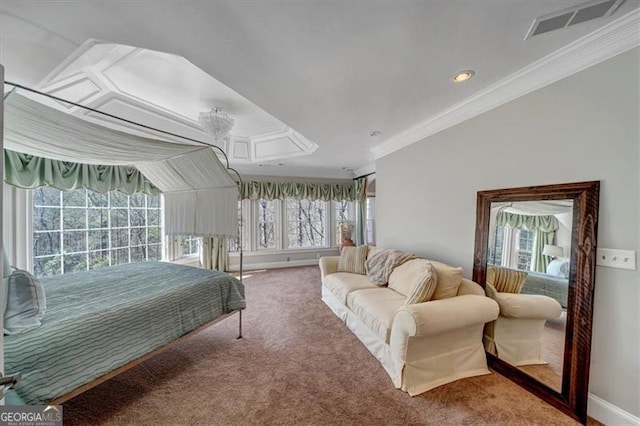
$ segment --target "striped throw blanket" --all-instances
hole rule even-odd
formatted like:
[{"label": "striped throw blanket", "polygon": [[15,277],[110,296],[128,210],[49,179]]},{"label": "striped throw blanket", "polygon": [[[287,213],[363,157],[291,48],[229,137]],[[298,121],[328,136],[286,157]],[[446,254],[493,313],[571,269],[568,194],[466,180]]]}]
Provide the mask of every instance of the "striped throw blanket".
[{"label": "striped throw blanket", "polygon": [[399,250],[394,250],[386,249],[379,252],[367,259],[366,264],[367,276],[372,283],[378,285],[386,285],[392,272],[395,267],[399,266],[409,260],[417,258],[416,256]]}]

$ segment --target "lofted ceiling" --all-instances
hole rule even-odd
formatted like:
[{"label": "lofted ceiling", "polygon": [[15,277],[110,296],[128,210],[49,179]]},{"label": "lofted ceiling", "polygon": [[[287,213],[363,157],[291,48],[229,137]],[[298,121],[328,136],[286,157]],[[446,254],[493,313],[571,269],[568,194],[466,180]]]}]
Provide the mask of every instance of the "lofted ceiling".
[{"label": "lofted ceiling", "polygon": [[[0,61],[5,67],[6,80],[51,91],[65,86],[59,82],[74,75],[64,73],[71,55],[88,47],[102,46],[88,55],[86,64],[94,67],[119,44],[136,50],[137,60],[116,72],[127,72],[129,78],[114,91],[164,108],[184,124],[194,120],[194,112],[211,103],[222,102],[232,117],[237,114],[234,138],[248,142],[246,158],[231,158],[235,166],[244,173],[286,176],[347,178],[367,170],[376,158],[496,105],[536,87],[517,83],[521,74],[546,85],[554,80],[542,65],[576,72],[590,60],[603,60],[610,49],[598,49],[600,56],[579,53],[586,40],[606,39],[604,30],[625,19],[627,39],[638,46],[638,0],[626,0],[612,16],[597,19],[523,40],[535,18],[584,1],[523,1],[516,0],[355,2],[209,2],[191,1],[121,2],[15,1],[3,0],[0,4]],[[301,150],[286,156],[286,147],[275,156],[251,157],[251,138],[259,142],[278,133]],[[195,66],[191,71],[169,72],[158,60],[164,53]],[[463,69],[475,69],[476,77],[462,84],[451,83],[452,74]],[[134,112],[112,103],[110,113],[128,116]],[[554,62],[563,53],[573,68]],[[108,97],[94,94],[85,101],[104,102]],[[152,85],[172,81],[156,91]],[[198,131],[177,126],[167,130]],[[462,108],[482,103],[482,107],[468,108],[464,114]]]}]

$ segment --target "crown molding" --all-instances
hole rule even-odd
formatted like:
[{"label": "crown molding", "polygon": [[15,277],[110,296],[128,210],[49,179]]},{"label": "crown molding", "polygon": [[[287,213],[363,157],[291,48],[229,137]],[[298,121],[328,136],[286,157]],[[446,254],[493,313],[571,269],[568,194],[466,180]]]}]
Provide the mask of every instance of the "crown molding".
[{"label": "crown molding", "polygon": [[363,176],[371,173],[375,173],[376,170],[374,162],[373,162],[354,170],[354,173],[355,177]]},{"label": "crown molding", "polygon": [[640,45],[640,9],[636,9],[620,18],[557,50],[543,58],[523,68],[424,121],[413,126],[396,136],[371,149],[372,154],[378,159],[446,129],[569,76],[581,71]]}]

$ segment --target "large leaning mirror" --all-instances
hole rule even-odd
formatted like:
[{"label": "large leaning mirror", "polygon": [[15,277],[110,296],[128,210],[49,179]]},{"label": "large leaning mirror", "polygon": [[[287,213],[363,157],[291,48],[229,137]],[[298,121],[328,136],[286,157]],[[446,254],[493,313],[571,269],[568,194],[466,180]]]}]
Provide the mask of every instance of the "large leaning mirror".
[{"label": "large leaning mirror", "polygon": [[483,339],[490,366],[494,369],[581,422],[586,423],[591,336],[599,186],[597,181],[485,191],[478,192],[474,267],[473,280],[484,286],[487,295],[497,301],[501,309],[498,319],[485,327]]}]

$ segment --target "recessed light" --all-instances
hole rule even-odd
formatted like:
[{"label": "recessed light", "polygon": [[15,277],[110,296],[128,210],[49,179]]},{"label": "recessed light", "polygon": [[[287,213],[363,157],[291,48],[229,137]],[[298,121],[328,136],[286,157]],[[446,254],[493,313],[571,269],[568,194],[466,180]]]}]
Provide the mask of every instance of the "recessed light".
[{"label": "recessed light", "polygon": [[377,136],[381,135],[382,133],[381,131],[377,130],[370,132],[370,136],[374,137]]},{"label": "recessed light", "polygon": [[465,70],[457,73],[452,77],[452,81],[456,83],[458,83],[466,81],[473,77],[476,73],[472,70]]}]

